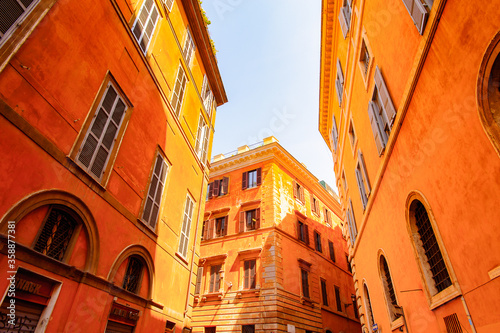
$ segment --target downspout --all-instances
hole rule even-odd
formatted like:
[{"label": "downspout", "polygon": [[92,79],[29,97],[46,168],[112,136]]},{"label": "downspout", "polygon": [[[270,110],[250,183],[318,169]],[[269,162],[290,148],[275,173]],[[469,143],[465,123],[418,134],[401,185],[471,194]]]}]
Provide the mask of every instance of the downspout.
[{"label": "downspout", "polygon": [[468,307],[465,300],[464,296],[462,294],[461,298],[466,314],[473,333],[476,333],[476,330],[472,320],[472,318],[469,311]]},{"label": "downspout", "polygon": [[199,223],[201,207],[202,207],[201,203],[203,198],[203,191],[205,187],[205,173],[203,173],[202,182],[200,193],[198,209],[198,214],[196,226],[195,231],[195,237],[194,241],[192,254],[190,271],[188,283],[188,289],[186,297],[184,316],[184,319],[186,316],[188,311],[189,301],[190,291],[192,279],[194,264],[195,251],[197,242],[197,238]]}]

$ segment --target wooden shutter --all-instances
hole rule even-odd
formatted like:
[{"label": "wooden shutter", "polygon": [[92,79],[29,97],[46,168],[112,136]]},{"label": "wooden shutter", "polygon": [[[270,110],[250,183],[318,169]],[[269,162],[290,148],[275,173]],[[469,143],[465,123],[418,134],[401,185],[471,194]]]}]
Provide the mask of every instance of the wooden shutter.
[{"label": "wooden shutter", "polygon": [[160,208],[162,195],[163,191],[168,167],[164,160],[160,154],[158,154],[157,157],[150,182],[148,193],[145,204],[142,217],[144,221],[148,223],[150,227],[154,229],[156,225]]},{"label": "wooden shutter", "polygon": [[348,221],[350,231],[351,239],[351,243],[353,247],[358,233],[357,231],[357,228],[355,219],[353,213],[352,201],[349,198],[349,207],[347,211]]},{"label": "wooden shutter", "polygon": [[426,9],[420,0],[403,0],[403,1],[418,31],[422,35],[425,28],[426,23],[428,15],[428,13]]},{"label": "wooden shutter", "polygon": [[338,144],[338,132],[336,123],[336,119],[334,115],[332,117],[332,132],[333,148],[336,153],[337,146]]},{"label": "wooden shutter", "polygon": [[240,211],[239,226],[239,232],[241,233],[245,231],[245,222],[246,212],[242,211],[241,213]]},{"label": "wooden shutter", "polygon": [[215,286],[214,292],[218,292],[220,289],[220,284],[221,276],[220,278],[221,272],[221,265],[217,265],[216,267],[215,278]]},{"label": "wooden shutter", "polygon": [[206,239],[210,239],[214,238],[215,232],[215,219],[210,219],[208,223],[208,235]]},{"label": "wooden shutter", "polygon": [[203,235],[203,240],[208,240],[209,238],[208,239],[209,231],[209,220],[207,220],[204,222]]},{"label": "wooden shutter", "polygon": [[374,80],[379,94],[381,104],[384,110],[388,123],[389,128],[392,128],[393,123],[396,115],[396,111],[390,96],[386,85],[380,70],[377,65],[374,76]]},{"label": "wooden shutter", "polygon": [[369,118],[376,145],[379,155],[380,156],[384,150],[385,148],[385,140],[383,140],[384,136],[383,133],[385,133],[380,127],[380,126],[377,115],[378,114],[376,110],[377,106],[371,101],[369,103],[368,110]]},{"label": "wooden shutter", "polygon": [[255,220],[256,218],[255,225],[255,229],[259,229],[260,227],[260,208],[257,208],[255,211]]},{"label": "wooden shutter", "polygon": [[250,267],[250,281],[249,286],[251,289],[255,289],[256,287],[256,260],[251,260],[249,265]]},{"label": "wooden shutter", "polygon": [[178,69],[177,77],[172,96],[171,104],[177,117],[179,117],[182,103],[184,95],[185,87],[187,83],[187,78],[181,64]]},{"label": "wooden shutter", "polygon": [[244,289],[249,289],[250,281],[250,261],[244,261]]},{"label": "wooden shutter", "polygon": [[293,181],[293,194],[295,198],[299,198],[298,197],[297,185],[295,181]]},{"label": "wooden shutter", "polygon": [[302,185],[299,189],[299,194],[300,198],[299,198],[301,202],[305,203],[304,187],[303,189]]},{"label": "wooden shutter", "polygon": [[208,197],[209,199],[213,198],[213,194],[214,182],[212,182],[208,184]]},{"label": "wooden shutter", "polygon": [[260,186],[262,181],[261,167],[260,169],[259,167],[256,171],[257,175],[257,186]]},{"label": "wooden shutter", "polygon": [[342,32],[344,39],[345,39],[349,30],[349,29],[346,17],[345,8],[346,7],[342,7],[340,10],[339,16],[339,20]]},{"label": "wooden shutter", "polygon": [[330,258],[334,263],[335,261],[335,257],[334,246],[333,242],[329,241],[329,246]]},{"label": "wooden shutter", "polygon": [[308,246],[309,244],[309,238],[308,225],[306,224],[304,224],[304,230],[305,238],[305,242]]},{"label": "wooden shutter", "polygon": [[243,172],[242,177],[242,190],[247,189],[248,185],[248,172]]},{"label": "wooden shutter", "polygon": [[361,173],[360,172],[358,168],[355,171],[357,182],[358,188],[360,195],[363,207],[364,210],[366,207],[367,201],[367,197],[364,186]]},{"label": "wooden shutter", "polygon": [[215,197],[219,196],[220,185],[220,181],[219,180],[215,180],[213,183],[213,196]]},{"label": "wooden shutter", "polygon": [[362,175],[364,179],[364,183],[366,187],[366,193],[368,197],[371,191],[371,188],[367,172],[366,166],[364,161],[364,157],[361,151],[362,150],[358,150],[358,160],[360,164],[361,168]]},{"label": "wooden shutter", "polygon": [[224,195],[228,193],[229,178],[227,177],[223,177],[222,184],[222,194],[224,194]]},{"label": "wooden shutter", "polygon": [[228,217],[226,216],[222,218],[222,235],[225,236],[227,235],[228,223]]},{"label": "wooden shutter", "polygon": [[206,125],[205,125],[204,129],[204,133],[202,151],[201,156],[200,158],[202,163],[205,163],[207,158],[208,148],[210,131],[210,127]]},{"label": "wooden shutter", "polygon": [[311,192],[310,197],[311,211],[314,212],[315,212],[315,207],[314,196]]},{"label": "wooden shutter", "polygon": [[209,291],[210,293],[214,292],[215,280],[216,276],[215,275],[215,267],[213,266],[211,266],[210,271],[210,280]]},{"label": "wooden shutter", "polygon": [[195,150],[199,157],[200,157],[200,151],[201,153],[203,135],[204,119],[202,114],[200,114],[198,125],[196,141],[195,148]]},{"label": "wooden shutter", "polygon": [[196,281],[195,290],[194,294],[196,295],[200,294],[201,288],[202,279],[203,273],[203,269],[204,269],[201,265],[198,269]]},{"label": "wooden shutter", "polygon": [[342,84],[344,83],[344,77],[342,69],[340,60],[338,58],[337,61],[337,65],[336,63],[337,69],[337,76]]},{"label": "wooden shutter", "polygon": [[303,240],[301,238],[301,222],[299,221],[297,221],[297,237],[299,240]]}]

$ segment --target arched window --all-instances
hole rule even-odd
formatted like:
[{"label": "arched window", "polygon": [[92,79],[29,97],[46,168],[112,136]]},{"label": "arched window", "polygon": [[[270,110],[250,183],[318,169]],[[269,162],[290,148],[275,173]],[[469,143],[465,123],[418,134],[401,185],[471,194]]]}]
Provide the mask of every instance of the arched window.
[{"label": "arched window", "polygon": [[478,91],[477,93],[479,112],[483,127],[498,153],[500,154],[500,30],[492,40],[486,51],[480,68],[478,82]]},{"label": "arched window", "polygon": [[389,313],[392,321],[396,320],[400,315],[397,315],[395,309],[398,305],[390,271],[388,265],[387,261],[382,254],[380,257],[380,273],[384,290]]},{"label": "arched window", "polygon": [[125,275],[122,287],[126,290],[133,293],[138,293],[140,288],[144,269],[144,264],[141,258],[137,256],[131,256],[128,261]]},{"label": "arched window", "polygon": [[66,258],[66,254],[71,242],[74,238],[75,230],[81,223],[79,217],[73,212],[71,210],[60,205],[52,205],[49,210],[42,228],[39,234],[36,242],[34,246],[35,250],[57,260],[62,261]]},{"label": "arched window", "polygon": [[460,293],[458,283],[439,232],[438,225],[429,204],[423,195],[419,192],[413,191],[409,196],[407,200],[407,208],[406,212],[408,225],[409,234],[415,254],[425,289],[424,291],[429,301],[431,310],[458,296]]},{"label": "arched window", "polygon": [[375,323],[373,313],[369,292],[367,287],[365,283],[364,286],[364,294],[365,308],[368,325],[368,329],[371,333],[373,325]]}]

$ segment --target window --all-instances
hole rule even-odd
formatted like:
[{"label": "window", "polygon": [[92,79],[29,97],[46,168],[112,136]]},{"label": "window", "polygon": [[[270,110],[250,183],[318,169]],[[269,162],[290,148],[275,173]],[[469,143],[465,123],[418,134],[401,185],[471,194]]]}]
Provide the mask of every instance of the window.
[{"label": "window", "polygon": [[330,211],[325,207],[324,209],[324,213],[325,223],[329,226],[331,226],[331,222],[332,220]]},{"label": "window", "polygon": [[119,135],[123,120],[128,108],[127,105],[117,91],[112,83],[108,82],[106,89],[98,106],[82,144],[78,152],[77,159],[78,164],[84,168],[92,176],[100,180],[105,172],[107,164]]},{"label": "window", "polygon": [[8,38],[21,23],[35,6],[39,2],[35,0],[6,0],[2,2],[0,10],[1,21],[0,22],[0,46]]},{"label": "window", "polygon": [[192,58],[193,53],[194,55],[195,46],[194,41],[191,34],[189,29],[187,29],[186,32],[186,38],[184,44],[183,51],[182,53],[185,60],[187,66],[189,66]]},{"label": "window", "polygon": [[342,172],[342,184],[344,188],[344,192],[347,193],[348,187],[345,175],[345,171],[343,169]]},{"label": "window", "polygon": [[371,331],[371,329],[374,323],[375,323],[373,315],[373,313],[370,296],[369,295],[368,289],[365,283],[364,285],[364,289],[365,307],[367,314],[368,321],[369,325],[368,329]]},{"label": "window", "polygon": [[351,19],[351,13],[352,9],[351,8],[351,0],[344,0],[339,15],[339,20],[343,36],[346,38],[348,32],[350,27]]},{"label": "window", "polygon": [[246,260],[248,261],[244,261],[244,289],[255,289],[256,287],[256,260]]},{"label": "window", "polygon": [[434,0],[425,0],[425,4],[420,0],[402,0],[407,9],[418,31],[422,35],[424,31],[428,16],[428,12],[426,8],[427,7],[431,9]]},{"label": "window", "polygon": [[428,286],[432,296],[444,290],[452,285],[451,279],[437,239],[430,221],[428,213],[424,205],[418,200],[414,200],[410,206],[410,214],[412,222],[411,228],[414,240],[421,263],[421,267],[424,271],[424,275],[427,277],[426,282],[432,281],[432,285]]},{"label": "window", "polygon": [[309,240],[308,225],[299,220],[298,223],[298,239],[308,245],[309,245]]},{"label": "window", "polygon": [[301,185],[294,181],[293,182],[293,189],[294,197],[300,201],[302,203],[304,203],[305,202],[304,197],[304,189]]},{"label": "window", "polygon": [[165,5],[169,12],[170,11],[171,11],[173,6],[174,0],[163,0],[163,1]]},{"label": "window", "polygon": [[202,163],[206,162],[208,147],[210,131],[209,127],[206,123],[203,115],[200,114],[198,126],[195,150],[198,157]]},{"label": "window", "polygon": [[321,282],[322,301],[322,302],[324,306],[328,306],[328,298],[326,285],[326,281],[322,279]]},{"label": "window", "polygon": [[142,51],[146,53],[154,31],[159,17],[159,13],[154,0],[145,0],[141,8],[132,28],[132,31]]},{"label": "window", "polygon": [[245,172],[242,175],[242,189],[253,188],[261,185],[262,177],[261,172],[261,168]]},{"label": "window", "polygon": [[353,124],[352,119],[350,119],[348,131],[350,142],[353,150],[356,143],[356,135]]},{"label": "window", "polygon": [[317,251],[321,253],[322,251],[321,239],[321,235],[316,231],[314,231],[315,248],[316,250]]},{"label": "window", "polygon": [[370,62],[371,58],[369,49],[366,42],[363,37],[359,60],[364,78],[366,79],[370,66]]},{"label": "window", "polygon": [[337,59],[337,66],[336,81],[335,83],[336,87],[336,91],[339,104],[339,106],[341,106],[344,86],[344,76],[342,70],[341,64],[339,59]]},{"label": "window", "polygon": [[391,276],[387,262],[383,254],[380,258],[380,271],[382,282],[384,289],[386,301],[388,306],[388,310],[390,315],[391,321],[393,321],[401,315],[396,314],[395,307],[398,307],[398,303],[396,297],[395,291],[393,285]]},{"label": "window", "polygon": [[335,256],[334,245],[332,241],[328,241],[329,249],[330,259],[334,262],[336,261]]},{"label": "window", "polygon": [[358,149],[358,159],[355,171],[357,182],[363,208],[365,209],[368,202],[368,198],[370,194],[371,189],[370,184],[367,173],[362,152]]},{"label": "window", "polygon": [[185,72],[181,64],[178,69],[177,77],[176,80],[172,96],[172,100],[171,103],[175,113],[177,117],[179,117],[183,100],[185,90],[187,82],[187,78],[185,74]]},{"label": "window", "polygon": [[209,117],[211,116],[212,106],[213,106],[214,96],[210,88],[207,77],[208,76],[204,75],[201,92],[201,99],[202,97],[204,107]]},{"label": "window", "polygon": [[254,230],[260,228],[260,208],[256,208],[258,209],[249,210],[240,212],[239,231],[242,232]]},{"label": "window", "polygon": [[332,148],[335,153],[337,152],[338,138],[338,133],[335,115],[332,115],[332,129],[331,134],[332,144]]},{"label": "window", "polygon": [[199,295],[201,291],[202,281],[204,268],[203,266],[199,266],[197,272],[197,276],[196,280],[195,291],[194,293],[195,295]]},{"label": "window", "polygon": [[205,333],[216,333],[216,327],[205,327]]},{"label": "window", "polygon": [[309,288],[308,275],[308,271],[301,269],[301,273],[302,291],[303,297],[309,298]]},{"label": "window", "polygon": [[61,261],[64,259],[66,252],[75,232],[75,230],[79,224],[77,221],[76,216],[67,209],[61,206],[52,206],[49,211],[42,229],[35,244],[34,249],[35,250],[54,259]]},{"label": "window", "polygon": [[129,257],[129,258],[123,283],[122,288],[130,292],[134,293],[138,293],[142,276],[144,266],[141,259],[134,256]]},{"label": "window", "polygon": [[380,70],[377,65],[374,78],[375,84],[374,90],[371,101],[369,103],[368,112],[373,134],[379,155],[381,155],[387,143],[394,121],[396,115],[396,111],[383,78]]},{"label": "window", "polygon": [[311,194],[311,211],[316,214],[319,215],[320,210],[319,207],[319,201],[315,198],[313,194]]},{"label": "window", "polygon": [[492,143],[498,154],[500,155],[500,117],[499,117],[500,103],[500,31],[498,31],[485,52],[479,71],[477,95],[477,101],[481,123],[489,139]]},{"label": "window", "polygon": [[350,236],[351,242],[350,240],[351,246],[351,247],[355,247],[354,246],[356,239],[358,233],[355,219],[353,213],[352,202],[349,198],[349,206],[347,209],[346,213],[348,224],[348,225]]},{"label": "window", "polygon": [[165,329],[165,333],[173,333],[175,329],[176,323],[168,320],[166,322]]},{"label": "window", "polygon": [[242,325],[242,333],[255,333],[255,325]]},{"label": "window", "polygon": [[156,226],[158,218],[162,195],[164,188],[165,184],[165,180],[168,170],[168,166],[161,155],[158,153],[151,178],[142,216],[142,221],[146,223],[150,228],[154,230]]},{"label": "window", "polygon": [[219,292],[220,286],[220,277],[221,265],[215,265],[210,267],[210,278],[209,293],[214,293]]},{"label": "window", "polygon": [[334,286],[335,290],[335,294],[336,300],[337,311],[342,312],[342,305],[340,295],[340,288],[336,286]]},{"label": "window", "polygon": [[216,180],[208,184],[208,199],[214,198],[215,197],[222,196],[228,193],[229,178],[227,177],[223,177],[222,179]]},{"label": "window", "polygon": [[186,199],[183,217],[182,230],[181,228],[180,242],[178,251],[182,257],[186,258],[188,250],[189,237],[190,233],[192,217],[194,203],[188,194]]},{"label": "window", "polygon": [[207,221],[206,220],[203,228],[202,235],[204,240],[208,240],[213,238],[216,237],[222,237],[226,235],[227,235],[227,216],[223,216],[225,217],[221,217],[214,219],[212,219]]}]

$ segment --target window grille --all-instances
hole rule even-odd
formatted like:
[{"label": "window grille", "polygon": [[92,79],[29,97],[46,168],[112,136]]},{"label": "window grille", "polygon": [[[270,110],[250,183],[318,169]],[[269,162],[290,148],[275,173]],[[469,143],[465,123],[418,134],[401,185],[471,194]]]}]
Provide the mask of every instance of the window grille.
[{"label": "window grille", "polygon": [[32,4],[36,1],[32,0],[2,0],[0,8],[0,43],[11,33],[30,10],[30,5],[32,9],[33,8]]},{"label": "window grille", "polygon": [[137,293],[139,289],[139,285],[141,278],[143,268],[143,264],[141,260],[135,257],[130,257],[127,266],[125,277],[123,283],[123,289],[133,293]]},{"label": "window grille", "polygon": [[447,333],[462,333],[463,331],[457,315],[456,313],[453,314],[443,318],[446,326]]},{"label": "window grille", "polygon": [[415,214],[416,224],[428,262],[437,291],[440,292],[449,287],[452,283],[442,255],[434,233],[425,207],[419,202],[416,203]]},{"label": "window grille", "polygon": [[159,18],[159,13],[154,1],[155,0],[145,0],[137,17],[136,21],[133,26],[132,31],[143,52],[146,53],[154,31]]},{"label": "window grille", "polygon": [[57,260],[62,261],[75,229],[78,224],[72,216],[66,211],[56,208],[52,208],[46,220],[45,224],[35,245],[34,249],[37,251]]},{"label": "window grille", "polygon": [[366,285],[364,285],[364,289],[366,301],[366,304],[368,313],[368,317],[370,326],[372,326],[375,322],[374,320],[372,308],[371,301],[369,294],[369,292]]}]

